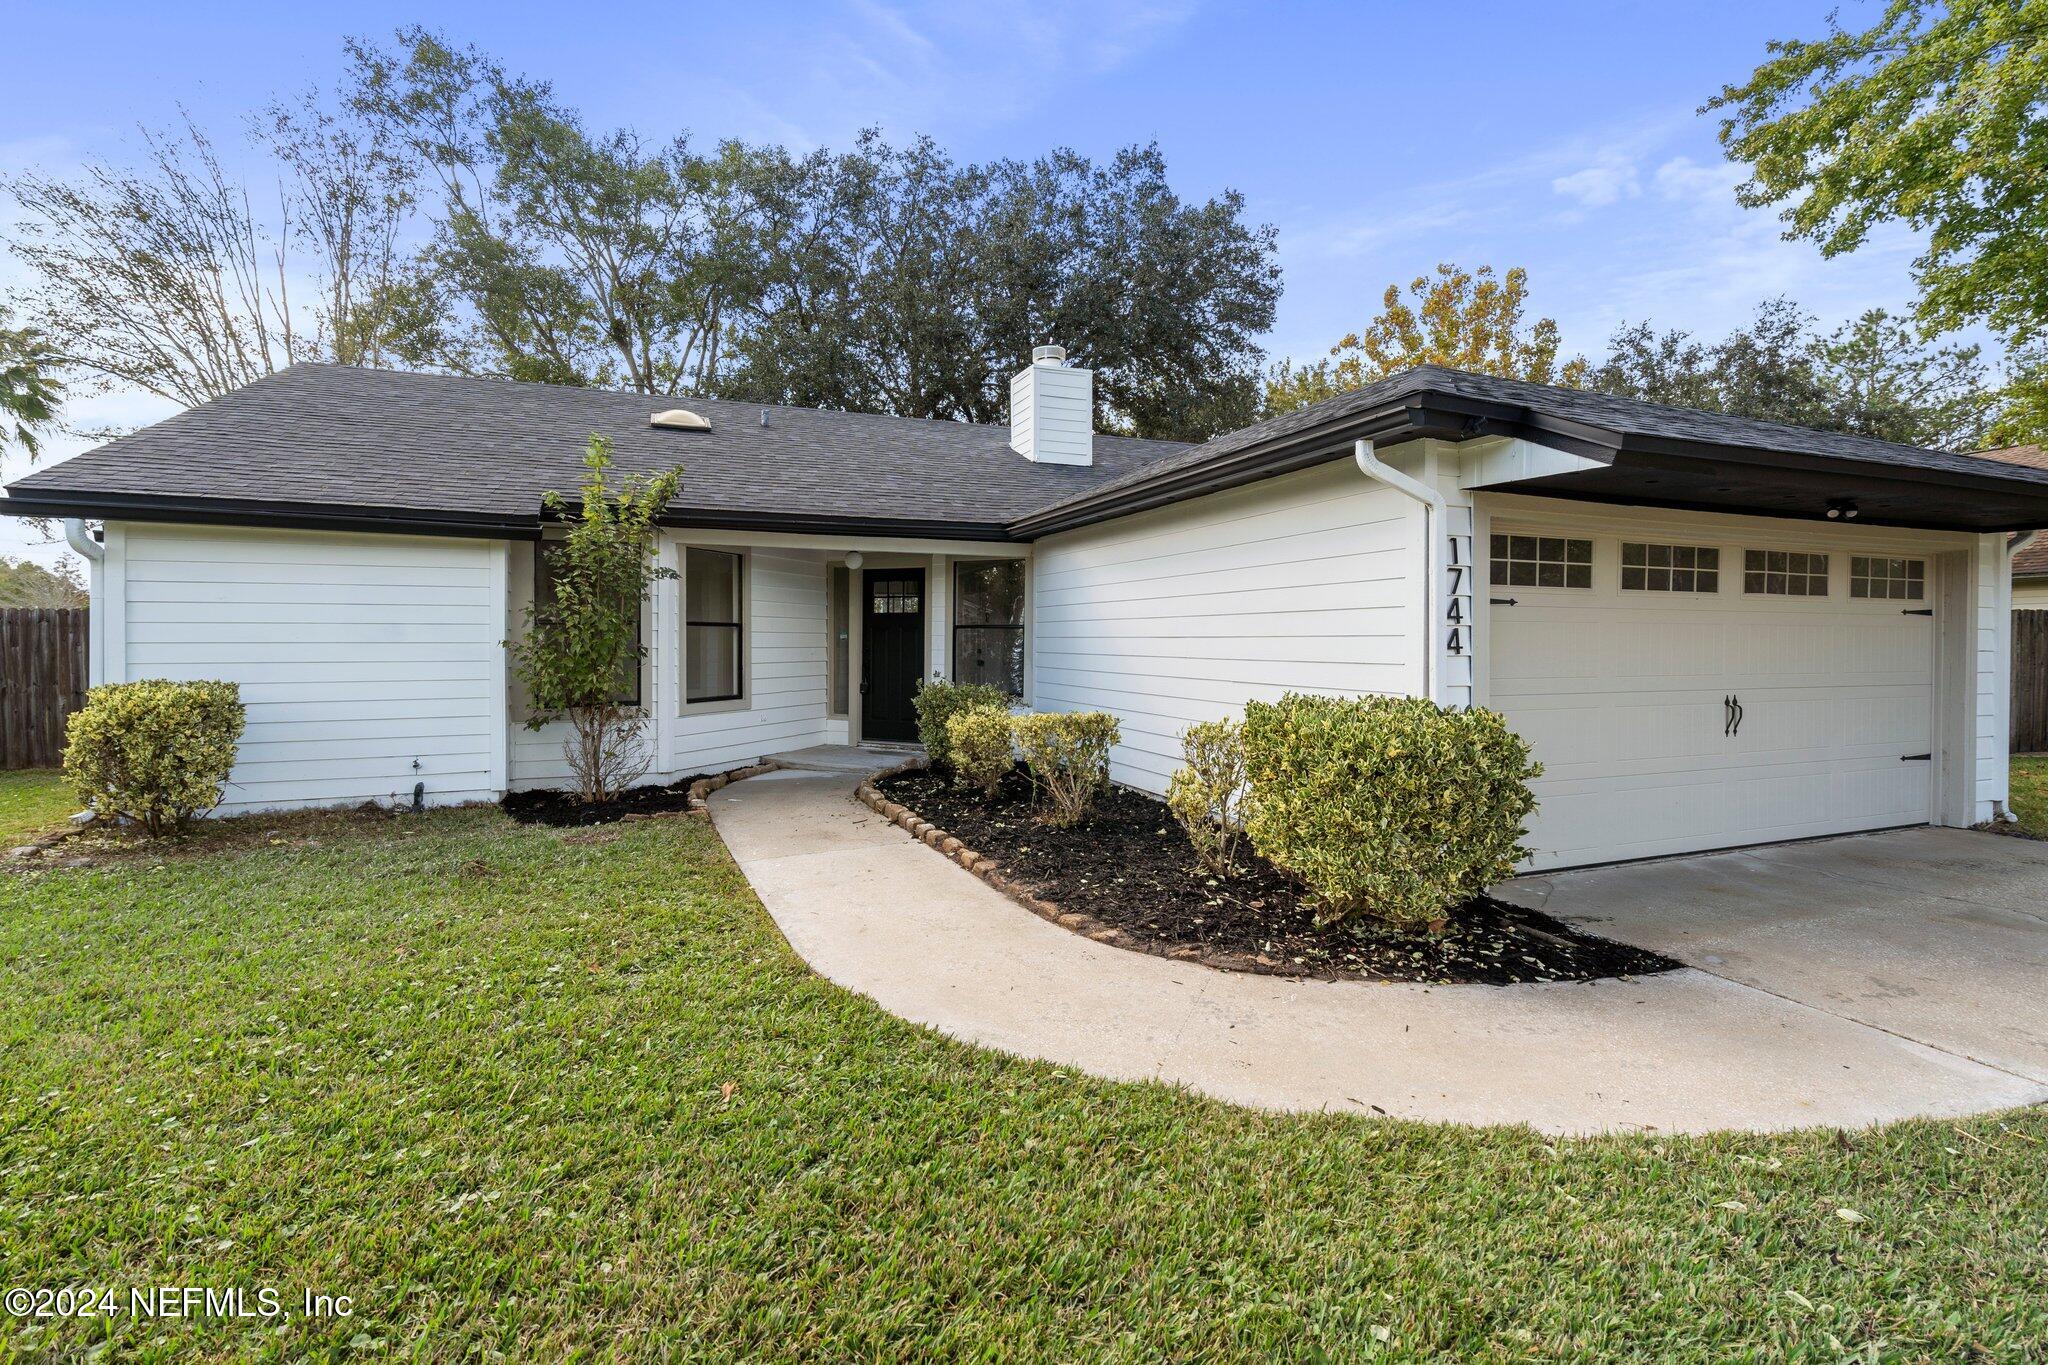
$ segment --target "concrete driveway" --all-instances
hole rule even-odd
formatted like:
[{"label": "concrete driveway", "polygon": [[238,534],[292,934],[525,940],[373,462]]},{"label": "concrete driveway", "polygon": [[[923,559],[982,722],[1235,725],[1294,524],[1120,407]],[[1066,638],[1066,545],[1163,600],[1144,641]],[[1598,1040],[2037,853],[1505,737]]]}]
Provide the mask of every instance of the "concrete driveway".
[{"label": "concrete driveway", "polygon": [[1524,878],[1499,889],[1499,894],[1611,938],[1662,952],[1706,973],[2032,1081],[2048,1081],[2048,843],[1959,830],[1927,828]]},{"label": "concrete driveway", "polygon": [[[1933,876],[1938,892],[1818,871],[1807,876],[1833,898],[1767,889],[1795,875],[1762,871],[1774,859],[1820,856],[1849,868],[1865,840],[1734,859],[1699,859],[1517,882],[1509,894],[1603,921],[1602,928],[1706,965],[1640,978],[1499,987],[1305,981],[1223,972],[1100,944],[1037,918],[853,799],[854,778],[839,765],[790,762],[790,769],[732,784],[710,797],[711,814],[731,853],[796,951],[820,973],[902,1017],[965,1040],[1119,1079],[1164,1081],[1244,1105],[1479,1123],[1526,1123],[1548,1132],[1765,1130],[1815,1125],[1859,1126],[1913,1116],[1954,1116],[2048,1099],[2048,1065],[2041,1064],[2041,1002],[2030,998],[2048,925],[2011,905],[2037,905],[2048,848],[1965,834],[1932,844],[1957,865],[1952,875],[1926,865],[1898,877]],[[1943,1041],[1928,1044],[1827,1000],[1828,991],[1888,999],[1891,1016]],[[1978,918],[1914,947],[1897,937],[1940,915]],[[1729,882],[1725,893],[1692,890],[1744,875],[1767,887],[1762,905]],[[1799,944],[1809,966],[1787,972],[1771,935]],[[1842,921],[1801,931],[1793,917],[1831,907]],[[1747,983],[1737,958],[1756,959],[1758,977],[1789,977],[1783,987]],[[1868,967],[1859,973],[1826,946],[1845,937]],[[1734,939],[1751,924],[1752,943],[1703,942],[1700,923]],[[1977,1053],[2034,1057],[2025,1068],[1971,1059]],[[1860,901],[1883,905],[1859,929],[1851,912]],[[1985,907],[1953,900],[1965,886],[1997,902]]]}]

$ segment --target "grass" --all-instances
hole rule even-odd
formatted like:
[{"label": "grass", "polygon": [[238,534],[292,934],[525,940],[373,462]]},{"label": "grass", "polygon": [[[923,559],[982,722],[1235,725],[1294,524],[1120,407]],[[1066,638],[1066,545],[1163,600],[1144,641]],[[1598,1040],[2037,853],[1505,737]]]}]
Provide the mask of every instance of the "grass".
[{"label": "grass", "polygon": [[191,850],[129,852],[92,867],[0,875],[0,1266],[7,1285],[273,1287],[292,1308],[306,1289],[353,1297],[350,1318],[0,1321],[0,1355],[69,1357],[110,1342],[124,1359],[516,1358],[1421,1359],[2027,1358],[2048,1336],[2048,1111],[1898,1125],[1866,1133],[1553,1141],[1528,1132],[1248,1112],[1157,1086],[1108,1083],[943,1040],[813,976],[793,957],[706,826],[675,818],[580,832],[516,826],[493,810],[405,818],[345,816],[223,822]]},{"label": "grass", "polygon": [[25,770],[0,770],[0,853],[60,826],[66,818],[80,808],[76,795],[62,780],[57,770],[29,769]]},{"label": "grass", "polygon": [[2010,777],[2011,808],[2024,831],[2036,838],[2048,839],[2048,757],[2012,758]]}]

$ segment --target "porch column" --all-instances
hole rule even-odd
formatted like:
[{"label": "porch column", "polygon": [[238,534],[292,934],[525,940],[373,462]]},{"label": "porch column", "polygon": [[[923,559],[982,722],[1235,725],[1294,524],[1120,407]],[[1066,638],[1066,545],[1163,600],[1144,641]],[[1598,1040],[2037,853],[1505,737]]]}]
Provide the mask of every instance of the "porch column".
[{"label": "porch column", "polygon": [[929,676],[950,677],[950,556],[934,553],[930,558],[926,594],[927,672]]}]

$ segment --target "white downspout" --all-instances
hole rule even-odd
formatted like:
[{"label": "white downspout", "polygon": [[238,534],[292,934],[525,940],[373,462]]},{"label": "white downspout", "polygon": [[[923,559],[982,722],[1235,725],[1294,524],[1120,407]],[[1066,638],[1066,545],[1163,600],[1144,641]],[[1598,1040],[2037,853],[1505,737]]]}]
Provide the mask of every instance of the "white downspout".
[{"label": "white downspout", "polygon": [[1423,662],[1424,696],[1434,703],[1440,701],[1438,684],[1439,664],[1435,633],[1442,615],[1443,568],[1440,529],[1446,520],[1447,506],[1442,494],[1430,486],[1381,462],[1369,440],[1356,441],[1353,456],[1360,471],[1422,505],[1424,528],[1425,616],[1423,635]]},{"label": "white downspout", "polygon": [[68,517],[63,523],[65,539],[70,548],[92,563],[102,562],[105,554],[104,546],[93,540],[81,519]]}]

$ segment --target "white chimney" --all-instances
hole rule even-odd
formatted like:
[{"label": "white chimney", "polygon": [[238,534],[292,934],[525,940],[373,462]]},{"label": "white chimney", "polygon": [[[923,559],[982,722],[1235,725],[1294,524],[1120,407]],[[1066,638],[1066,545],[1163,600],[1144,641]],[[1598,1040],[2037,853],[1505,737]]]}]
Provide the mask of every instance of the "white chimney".
[{"label": "white chimney", "polygon": [[1065,367],[1065,350],[1057,346],[1035,346],[1030,366],[1012,378],[1010,400],[1011,448],[1036,463],[1092,466],[1092,370]]}]

